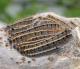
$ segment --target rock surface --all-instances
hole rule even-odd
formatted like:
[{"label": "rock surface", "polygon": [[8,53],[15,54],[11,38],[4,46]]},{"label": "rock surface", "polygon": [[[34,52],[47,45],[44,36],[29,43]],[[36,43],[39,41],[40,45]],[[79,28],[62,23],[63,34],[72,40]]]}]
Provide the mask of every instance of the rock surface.
[{"label": "rock surface", "polygon": [[[10,48],[11,47],[6,47],[4,43],[3,42],[7,43],[6,42],[6,38],[7,38],[4,30],[2,29],[0,29],[0,69],[80,69],[80,54],[79,39],[79,28],[76,28],[76,29],[72,31],[73,36],[69,42],[64,46],[62,47],[60,52],[59,53],[55,53],[51,55],[42,57],[41,58],[31,59],[27,57],[25,57],[21,55],[16,51],[15,50]],[[1,26],[3,26],[2,24]]]}]

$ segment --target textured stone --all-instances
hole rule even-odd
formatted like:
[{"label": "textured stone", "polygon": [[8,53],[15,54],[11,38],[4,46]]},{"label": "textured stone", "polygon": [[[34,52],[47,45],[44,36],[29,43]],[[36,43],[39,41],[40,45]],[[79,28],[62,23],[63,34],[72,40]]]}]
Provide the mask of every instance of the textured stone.
[{"label": "textured stone", "polygon": [[63,46],[61,46],[59,52],[57,53],[52,54],[47,56],[45,56],[38,58],[34,59],[36,58],[30,59],[32,58],[25,57],[18,53],[16,50],[10,48],[12,47],[8,46],[10,47],[7,47],[5,45],[7,38],[4,30],[2,29],[0,29],[0,37],[4,38],[3,39],[3,42],[1,38],[0,40],[1,42],[0,45],[0,69],[80,69],[80,42],[79,44],[80,39],[79,41],[80,36],[79,36],[80,34],[79,27],[75,28],[72,32],[73,36],[69,41],[68,43]]}]

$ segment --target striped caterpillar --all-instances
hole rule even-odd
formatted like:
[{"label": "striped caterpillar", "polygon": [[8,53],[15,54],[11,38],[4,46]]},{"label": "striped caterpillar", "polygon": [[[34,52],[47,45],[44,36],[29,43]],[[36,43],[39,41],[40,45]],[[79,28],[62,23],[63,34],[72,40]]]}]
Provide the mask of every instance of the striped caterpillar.
[{"label": "striped caterpillar", "polygon": [[24,19],[16,22],[17,23],[7,26],[6,28],[9,35],[9,41],[10,41],[12,46],[15,47],[16,50],[23,55],[29,57],[35,57],[43,55],[43,56],[49,53],[50,54],[52,54],[54,50],[55,51],[56,51],[58,47],[58,46],[63,45],[69,41],[69,40],[72,36],[71,32],[74,28],[78,26],[78,25],[72,22],[70,22],[68,18],[57,16],[56,14],[50,13],[42,13],[40,14],[34,15],[30,17]]}]

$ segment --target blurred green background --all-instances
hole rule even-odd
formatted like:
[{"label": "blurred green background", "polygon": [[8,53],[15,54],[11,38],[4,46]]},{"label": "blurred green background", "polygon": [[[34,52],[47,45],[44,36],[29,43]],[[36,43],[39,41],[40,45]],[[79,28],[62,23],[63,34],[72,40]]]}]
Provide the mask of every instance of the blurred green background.
[{"label": "blurred green background", "polygon": [[21,18],[23,18],[34,14],[44,12],[48,12],[49,11],[54,12],[60,15],[63,15],[67,17],[80,17],[80,0],[0,0],[0,21],[2,21],[8,24],[11,24],[15,21]]}]

